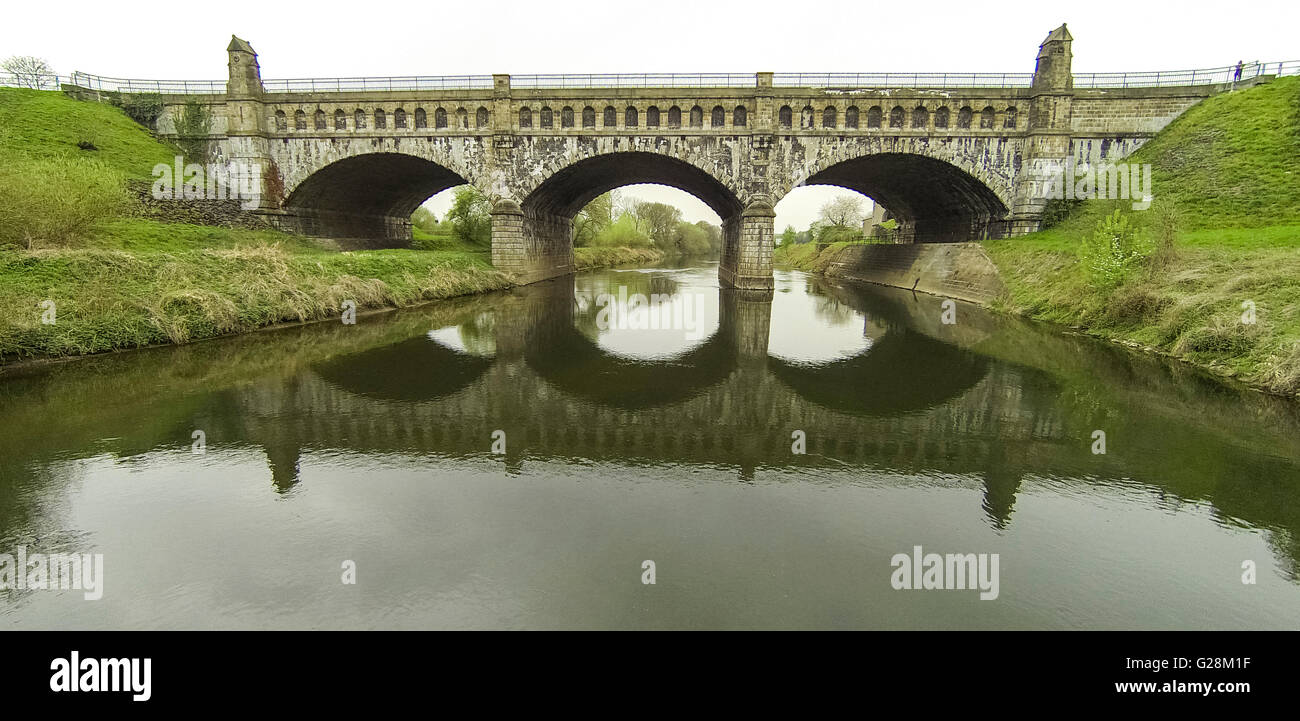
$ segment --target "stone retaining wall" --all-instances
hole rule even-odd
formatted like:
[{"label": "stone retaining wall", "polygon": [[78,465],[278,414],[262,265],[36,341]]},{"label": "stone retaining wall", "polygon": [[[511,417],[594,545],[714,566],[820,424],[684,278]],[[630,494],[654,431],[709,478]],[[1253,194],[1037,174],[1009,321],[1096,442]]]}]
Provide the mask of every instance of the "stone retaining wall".
[{"label": "stone retaining wall", "polygon": [[941,244],[888,244],[852,245],[824,252],[819,259],[817,270],[827,276],[887,285],[980,304],[987,304],[1005,291],[998,269],[978,242]]}]

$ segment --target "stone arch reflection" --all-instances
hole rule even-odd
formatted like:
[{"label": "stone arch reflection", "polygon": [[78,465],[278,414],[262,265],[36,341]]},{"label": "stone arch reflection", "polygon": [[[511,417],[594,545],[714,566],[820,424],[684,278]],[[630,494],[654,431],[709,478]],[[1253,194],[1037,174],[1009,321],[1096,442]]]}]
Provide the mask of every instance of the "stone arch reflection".
[{"label": "stone arch reflection", "polygon": [[[354,394],[377,399],[415,402],[432,400],[451,395],[470,385],[492,366],[493,359],[453,349],[429,336],[418,336],[390,345],[329,360],[314,366],[313,370],[328,383]],[[385,373],[374,373],[374,368],[385,368]]]},{"label": "stone arch reflection", "polygon": [[[856,415],[891,416],[932,408],[960,396],[981,381],[987,373],[988,362],[985,357],[937,337],[916,320],[913,313],[883,295],[852,286],[838,286],[810,280],[818,294],[833,298],[863,316],[863,334],[873,336],[867,348],[851,356],[823,362],[801,362],[771,355],[767,359],[767,367],[773,375],[802,398],[832,410]],[[900,369],[905,369],[906,382],[900,382]]]},{"label": "stone arch reflection", "polygon": [[[801,397],[830,409],[857,415],[889,416],[931,408],[953,399],[972,387],[984,377],[987,362],[980,356],[913,331],[898,330],[889,333],[872,344],[869,350],[849,358],[820,364],[799,364],[776,358],[769,358],[768,366],[772,373]],[[908,368],[908,383],[899,383],[898,368]]]},{"label": "stone arch reflection", "polygon": [[761,358],[766,350],[770,301],[750,301],[734,291],[718,290],[719,328],[696,345],[667,358],[645,359],[629,357],[605,350],[582,327],[592,323],[597,311],[593,306],[581,307],[575,297],[573,283],[566,279],[530,285],[529,292],[547,300],[531,322],[524,356],[530,370],[565,393],[605,406],[631,410],[665,406],[692,398],[727,379],[742,365],[745,356]]}]

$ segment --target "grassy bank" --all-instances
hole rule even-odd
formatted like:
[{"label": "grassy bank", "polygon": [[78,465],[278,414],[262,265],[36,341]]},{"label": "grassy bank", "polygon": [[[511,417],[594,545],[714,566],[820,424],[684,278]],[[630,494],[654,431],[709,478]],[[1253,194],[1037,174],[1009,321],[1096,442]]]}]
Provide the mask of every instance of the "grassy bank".
[{"label": "grassy bank", "polygon": [[[462,243],[450,237],[419,238],[413,249],[335,252],[309,238],[273,231],[167,223],[135,217],[135,206],[124,186],[130,180],[149,179],[155,163],[169,163],[178,150],[156,139],[116,107],[76,101],[55,92],[0,88],[0,222],[10,233],[0,236],[0,307],[9,309],[0,323],[0,364],[35,357],[77,355],[242,333],[272,324],[339,318],[344,301],[354,301],[358,310],[401,306],[508,287],[514,278],[491,267],[489,249]],[[574,252],[579,269],[658,260],[658,252],[618,248],[583,249]]]},{"label": "grassy bank", "polygon": [[817,243],[808,243],[783,245],[774,250],[774,262],[778,267],[815,272],[821,272],[823,268],[819,260],[823,255],[827,258],[831,257],[848,244],[844,242],[827,244],[823,250],[819,251]]},{"label": "grassy bank", "polygon": [[655,263],[661,261],[664,257],[664,253],[652,248],[589,247],[574,248],[574,258],[575,266],[578,271],[589,270],[599,268],[626,265]]},{"label": "grassy bank", "polygon": [[[1155,207],[1135,213],[1118,203],[1091,201],[1078,205],[1058,227],[1021,238],[985,242],[987,252],[1000,269],[1009,292],[999,307],[1035,318],[1075,327],[1093,335],[1171,355],[1271,392],[1288,395],[1300,394],[1300,174],[1300,78],[1284,78],[1261,86],[1212,98],[1186,112],[1130,158],[1130,162],[1152,164]],[[1115,279],[1100,279],[1090,268],[1084,240],[1094,237],[1104,217],[1118,208],[1154,247]]]},{"label": "grassy bank", "polygon": [[[410,304],[510,286],[511,277],[466,254],[400,250],[343,253],[303,250],[288,244],[264,244],[140,251],[104,248],[10,252],[0,254],[0,305],[16,310],[0,328],[0,363],[28,357],[83,354],[162,343],[178,343],[225,334],[245,332],[271,324],[339,317],[345,300],[354,301],[358,310]],[[43,301],[54,301],[55,323],[42,323]]]}]

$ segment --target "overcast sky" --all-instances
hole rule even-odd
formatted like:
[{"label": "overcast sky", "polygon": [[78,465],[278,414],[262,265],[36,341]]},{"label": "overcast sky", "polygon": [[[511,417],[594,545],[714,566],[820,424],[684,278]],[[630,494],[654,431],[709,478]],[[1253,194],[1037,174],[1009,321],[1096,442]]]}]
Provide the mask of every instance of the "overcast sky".
[{"label": "overcast sky", "polygon": [[[6,2],[0,24],[0,57],[18,54],[45,57],[61,75],[76,70],[107,76],[138,78],[225,79],[227,44],[232,33],[249,41],[258,52],[264,78],[515,73],[968,71],[972,72],[1032,72],[1038,44],[1063,21],[1070,26],[1075,72],[1203,68],[1254,60],[1269,61],[1300,59],[1297,25],[1300,3],[1295,0],[1256,0],[1248,3],[1095,1],[1083,3],[1007,0],[996,2],[928,2],[663,0],[642,3],[496,0],[489,2],[389,1],[373,3],[300,2],[70,2],[53,3]],[[796,192],[778,207],[777,227],[806,227],[826,197],[847,191],[811,188]],[[629,192],[655,200],[673,199],[691,220],[717,218],[701,203],[686,204],[680,192],[639,187]]]}]

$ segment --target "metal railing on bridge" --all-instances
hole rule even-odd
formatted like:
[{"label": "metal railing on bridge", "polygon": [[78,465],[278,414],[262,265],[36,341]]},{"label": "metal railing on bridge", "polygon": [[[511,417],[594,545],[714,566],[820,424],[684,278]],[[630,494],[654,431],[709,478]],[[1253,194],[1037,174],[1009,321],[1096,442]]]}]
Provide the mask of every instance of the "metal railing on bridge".
[{"label": "metal railing on bridge", "polygon": [[[1033,73],[776,73],[772,79],[775,87],[849,88],[1026,88],[1032,85]],[[1074,88],[1088,89],[1189,86],[1233,82],[1237,65],[1214,68],[1166,71],[1095,73],[1074,73]],[[1300,75],[1300,61],[1242,63],[1241,80],[1263,75]]]},{"label": "metal railing on bridge", "polygon": [[493,86],[493,78],[489,75],[464,75],[460,76],[428,76],[366,77],[323,79],[272,79],[263,81],[264,90],[268,92],[323,92],[376,91],[437,90],[490,90]]},{"label": "metal railing on bridge", "polygon": [[[1108,73],[1074,73],[1074,87],[1100,89],[1181,86],[1226,83],[1235,81],[1236,64],[1217,68],[1171,71]],[[1243,63],[1240,79],[1245,80],[1263,75],[1287,76],[1300,74],[1300,61],[1264,62]]]},{"label": "metal railing on bridge", "polygon": [[[1033,73],[773,73],[774,87],[834,88],[1028,88],[1032,83]],[[757,80],[755,74],[727,73],[649,73],[645,74],[542,74],[511,76],[511,88],[522,89],[722,87],[731,88],[755,87]],[[487,75],[269,79],[263,81],[264,90],[271,93],[442,90],[490,90],[493,86],[493,76]],[[104,77],[77,71],[68,76],[49,74],[32,77],[0,72],[0,86],[56,89],[65,84],[100,91],[134,93],[185,94],[223,94],[227,88],[224,80],[147,80]],[[1074,87],[1084,89],[1163,87],[1229,83],[1235,79],[1236,65],[1215,68],[1167,71],[1100,73],[1074,73]],[[1242,64],[1241,80],[1263,75],[1287,76],[1300,74],[1300,61]]]},{"label": "metal railing on bridge", "polygon": [[773,85],[779,87],[848,88],[883,88],[887,87],[934,88],[990,87],[997,88],[1030,87],[1033,77],[1033,73],[884,73],[774,73]]},{"label": "metal railing on bridge", "polygon": [[660,88],[683,87],[755,87],[757,77],[753,74],[729,73],[647,74],[579,74],[511,75],[511,88],[527,89],[608,88]]}]

